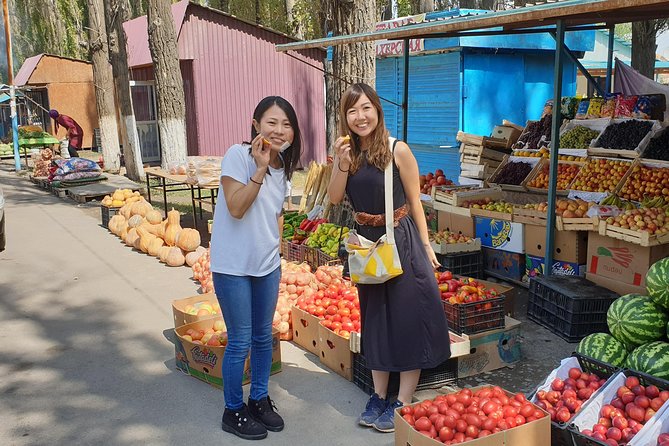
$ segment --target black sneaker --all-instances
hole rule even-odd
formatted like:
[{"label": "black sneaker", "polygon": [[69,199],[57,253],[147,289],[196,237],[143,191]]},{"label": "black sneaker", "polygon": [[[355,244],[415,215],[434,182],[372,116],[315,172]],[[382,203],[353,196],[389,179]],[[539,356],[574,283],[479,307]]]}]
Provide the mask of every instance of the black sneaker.
[{"label": "black sneaker", "polygon": [[249,413],[254,419],[268,430],[274,432],[280,432],[284,427],[284,422],[281,416],[275,411],[276,407],[273,401],[268,397],[258,400],[254,400],[249,397],[248,403]]},{"label": "black sneaker", "polygon": [[222,429],[227,432],[234,434],[241,438],[249,440],[258,440],[266,438],[268,434],[267,429],[262,425],[257,422],[251,417],[247,406],[243,405],[240,409],[235,410],[225,409],[222,419]]}]

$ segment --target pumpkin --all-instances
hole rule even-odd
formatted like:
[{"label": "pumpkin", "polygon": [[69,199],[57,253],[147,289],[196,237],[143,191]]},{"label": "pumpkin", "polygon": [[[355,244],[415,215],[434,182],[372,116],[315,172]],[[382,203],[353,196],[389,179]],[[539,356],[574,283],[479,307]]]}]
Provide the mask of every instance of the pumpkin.
[{"label": "pumpkin", "polygon": [[158,234],[159,229],[161,225],[159,224],[151,224],[147,222],[145,225],[144,225],[148,233],[155,235],[156,237]]},{"label": "pumpkin", "polygon": [[179,211],[178,211],[173,208],[167,213],[167,217],[168,225],[180,225],[180,215]]},{"label": "pumpkin", "polygon": [[178,232],[176,240],[176,246],[187,252],[195,251],[198,246],[200,246],[201,240],[200,233],[195,229],[185,228]]},{"label": "pumpkin", "polygon": [[123,189],[122,192],[124,199],[127,199],[133,196],[135,194],[129,189]]},{"label": "pumpkin", "polygon": [[153,240],[157,238],[156,236],[147,232],[144,236],[140,237],[140,250],[145,253],[148,253],[149,251],[150,244]]},{"label": "pumpkin", "polygon": [[167,219],[158,225],[156,226],[158,226],[156,234],[157,236],[164,240],[165,238],[165,232],[167,224]]},{"label": "pumpkin", "polygon": [[125,204],[124,207],[123,205],[119,211],[119,212],[126,220],[130,218],[132,216],[131,214],[131,210],[132,204]]},{"label": "pumpkin", "polygon": [[126,237],[129,229],[126,221],[121,224],[120,232],[121,233],[117,234],[122,240],[125,240]]},{"label": "pumpkin", "polygon": [[159,257],[160,251],[163,246],[164,246],[164,242],[161,238],[157,237],[154,237],[150,242],[148,248],[148,254],[157,257]]},{"label": "pumpkin", "polygon": [[176,246],[176,241],[179,233],[182,229],[180,225],[176,224],[168,224],[166,228],[164,239],[167,245],[172,246]]},{"label": "pumpkin", "polygon": [[139,227],[145,221],[143,217],[137,214],[135,215],[134,215],[128,219],[128,223],[129,227],[134,228]]},{"label": "pumpkin", "polygon": [[134,202],[131,206],[132,206],[131,211],[132,215],[140,215],[143,217],[150,211],[153,209],[151,205],[147,202],[143,200],[139,200],[141,201]]},{"label": "pumpkin", "polygon": [[108,228],[113,234],[118,235],[119,231],[120,225],[125,222],[125,218],[122,216],[117,214],[117,215],[112,216],[108,224]]},{"label": "pumpkin", "polygon": [[185,257],[186,264],[191,267],[195,264],[203,253],[196,250],[197,251],[188,252]]},{"label": "pumpkin", "polygon": [[157,224],[162,222],[162,215],[160,211],[156,210],[152,210],[148,212],[147,212],[145,216],[146,220],[151,224]]},{"label": "pumpkin", "polygon": [[123,192],[122,190],[118,189],[111,195],[112,200],[120,201],[124,201],[126,197]]},{"label": "pumpkin", "polygon": [[172,247],[166,246],[162,246],[159,251],[159,257],[160,261],[164,263],[166,262],[167,256],[171,248]]},{"label": "pumpkin", "polygon": [[179,266],[183,266],[185,262],[185,258],[180,248],[176,247],[171,247],[166,257],[166,262],[165,262],[168,266],[172,266],[174,267]]},{"label": "pumpkin", "polygon": [[126,245],[130,247],[134,247],[135,242],[139,237],[135,228],[130,228],[127,233],[125,238],[124,238]]}]

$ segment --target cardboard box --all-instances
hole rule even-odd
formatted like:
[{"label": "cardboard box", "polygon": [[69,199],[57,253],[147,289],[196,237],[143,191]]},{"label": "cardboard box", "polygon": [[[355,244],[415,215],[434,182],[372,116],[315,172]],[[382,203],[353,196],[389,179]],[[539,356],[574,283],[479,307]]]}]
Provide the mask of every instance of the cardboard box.
[{"label": "cardboard box", "polygon": [[460,234],[473,238],[475,235],[475,225],[474,218],[470,216],[466,216],[447,212],[439,211],[437,220],[438,224],[438,230],[447,230],[453,233]]},{"label": "cardboard box", "polygon": [[481,239],[482,246],[509,251],[521,254],[525,253],[524,245],[523,226],[522,224],[482,217],[475,217],[475,236]]},{"label": "cardboard box", "polygon": [[315,316],[294,306],[291,309],[291,313],[293,332],[293,342],[310,352],[320,357],[320,344],[318,331],[319,323],[319,319]]},{"label": "cardboard box", "polygon": [[525,255],[496,249],[486,248],[482,248],[483,256],[483,264],[484,271],[495,275],[504,277],[513,280],[520,281],[525,273]]},{"label": "cardboard box", "polygon": [[[482,438],[471,440],[463,444],[467,446],[549,446],[551,443],[551,430],[550,416],[546,413],[545,416],[539,419],[526,424],[490,435]],[[439,446],[444,444],[440,441],[428,437],[418,432],[404,419],[400,413],[400,409],[396,409],[394,416],[395,422],[395,446]],[[513,395],[509,392],[507,392],[508,397]]]},{"label": "cardboard box", "polygon": [[651,265],[662,258],[669,256],[669,244],[650,247],[644,247],[591,232],[589,236],[587,255],[587,272],[593,274],[627,284],[645,288],[645,276]]},{"label": "cardboard box", "polygon": [[203,316],[199,316],[190,314],[185,311],[186,307],[190,305],[196,306],[200,303],[208,303],[212,308],[220,310],[220,307],[215,293],[206,293],[182,299],[174,300],[172,304],[174,323],[175,328],[194,322],[201,320],[221,317],[221,313],[212,314]]},{"label": "cardboard box", "polygon": [[[580,264],[558,260],[554,260],[552,268],[552,274],[559,275],[572,275],[585,276],[586,268],[586,264]],[[526,254],[526,263],[525,267],[526,269],[525,273],[528,278],[535,277],[538,275],[543,275],[545,270],[545,258]]]},{"label": "cardboard box", "polygon": [[494,127],[490,137],[498,138],[506,140],[506,147],[508,148],[516,142],[521,134],[521,130],[510,126],[499,125]]},{"label": "cardboard box", "polygon": [[319,356],[321,362],[333,371],[348,380],[352,381],[353,354],[350,349],[349,344],[349,339],[344,338],[336,334],[332,331],[318,324],[318,329],[320,353]]},{"label": "cardboard box", "polygon": [[647,295],[647,291],[645,286],[638,286],[627,284],[608,278],[590,273],[586,273],[585,276],[587,280],[621,295],[632,294],[636,294]]},{"label": "cardboard box", "polygon": [[[588,232],[584,231],[555,231],[553,259],[578,264],[587,264],[587,252]],[[525,253],[537,257],[544,258],[546,254],[545,250],[546,236],[546,227],[531,225],[525,225],[524,235],[525,247]]]},{"label": "cardboard box", "polygon": [[[218,318],[198,321],[175,328],[176,337],[175,344],[175,353],[176,367],[183,372],[220,389],[223,387],[222,372],[222,362],[226,346],[215,347],[196,344],[180,337],[191,328],[205,330],[211,328],[215,320],[222,320],[221,316]],[[281,371],[281,350],[278,330],[273,329],[271,374],[275,374]],[[243,384],[250,384],[250,364],[248,356],[244,367]]]},{"label": "cardboard box", "polygon": [[471,335],[469,335],[470,347],[470,355],[458,357],[458,378],[463,378],[498,369],[514,363],[521,359],[520,338],[520,334],[521,322],[512,318],[507,316],[505,319],[505,327],[497,330]]}]

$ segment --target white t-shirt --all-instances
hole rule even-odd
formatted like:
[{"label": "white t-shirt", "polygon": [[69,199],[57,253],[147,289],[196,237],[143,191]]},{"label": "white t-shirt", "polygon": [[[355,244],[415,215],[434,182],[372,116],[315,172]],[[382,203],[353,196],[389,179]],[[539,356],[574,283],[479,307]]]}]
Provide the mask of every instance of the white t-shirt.
[{"label": "white t-shirt", "polygon": [[[283,169],[270,168],[271,175],[266,175],[255,200],[241,219],[234,218],[229,212],[222,187],[219,185],[218,202],[215,209],[211,241],[211,271],[230,275],[259,277],[267,275],[280,266],[278,219],[281,213],[287,189],[285,174]],[[249,145],[236,144],[229,149],[222,160],[221,177],[226,176],[246,185],[257,168],[255,161],[249,153]]]}]

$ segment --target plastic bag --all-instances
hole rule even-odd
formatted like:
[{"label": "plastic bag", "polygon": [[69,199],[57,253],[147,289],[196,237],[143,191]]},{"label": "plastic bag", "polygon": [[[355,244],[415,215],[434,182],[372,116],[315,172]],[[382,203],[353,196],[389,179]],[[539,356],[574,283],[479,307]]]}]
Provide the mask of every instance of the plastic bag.
[{"label": "plastic bag", "polygon": [[615,93],[611,94],[605,94],[604,102],[601,107],[600,114],[600,118],[613,118],[615,115],[617,97],[620,96],[620,93]]},{"label": "plastic bag", "polygon": [[202,187],[217,187],[220,181],[222,157],[212,157],[193,156],[188,157],[187,182]]},{"label": "plastic bag", "polygon": [[589,106],[587,112],[587,118],[590,119],[600,118],[601,114],[601,110],[604,103],[604,98],[594,98],[590,100]]},{"label": "plastic bag", "polygon": [[59,159],[54,161],[57,167],[54,175],[64,175],[71,172],[100,171],[101,170],[98,164],[93,161],[87,159],[74,157],[69,159]]},{"label": "plastic bag", "polygon": [[616,118],[623,117],[633,117],[634,108],[638,100],[638,96],[626,96],[620,95],[617,99],[616,105],[615,116]]},{"label": "plastic bag", "polygon": [[619,215],[624,212],[616,206],[598,205],[592,205],[588,210],[586,214],[587,217],[614,217]]},{"label": "plastic bag", "polygon": [[580,98],[574,97],[562,97],[561,100],[561,113],[564,118],[569,119],[574,119],[578,106],[580,102]]},{"label": "plastic bag", "polygon": [[578,108],[575,117],[575,119],[586,119],[590,101],[589,99],[584,99],[579,103]]},{"label": "plastic bag", "polygon": [[188,167],[188,163],[186,162],[171,162],[167,164],[168,172],[168,173],[172,175],[186,175],[187,173]]}]

